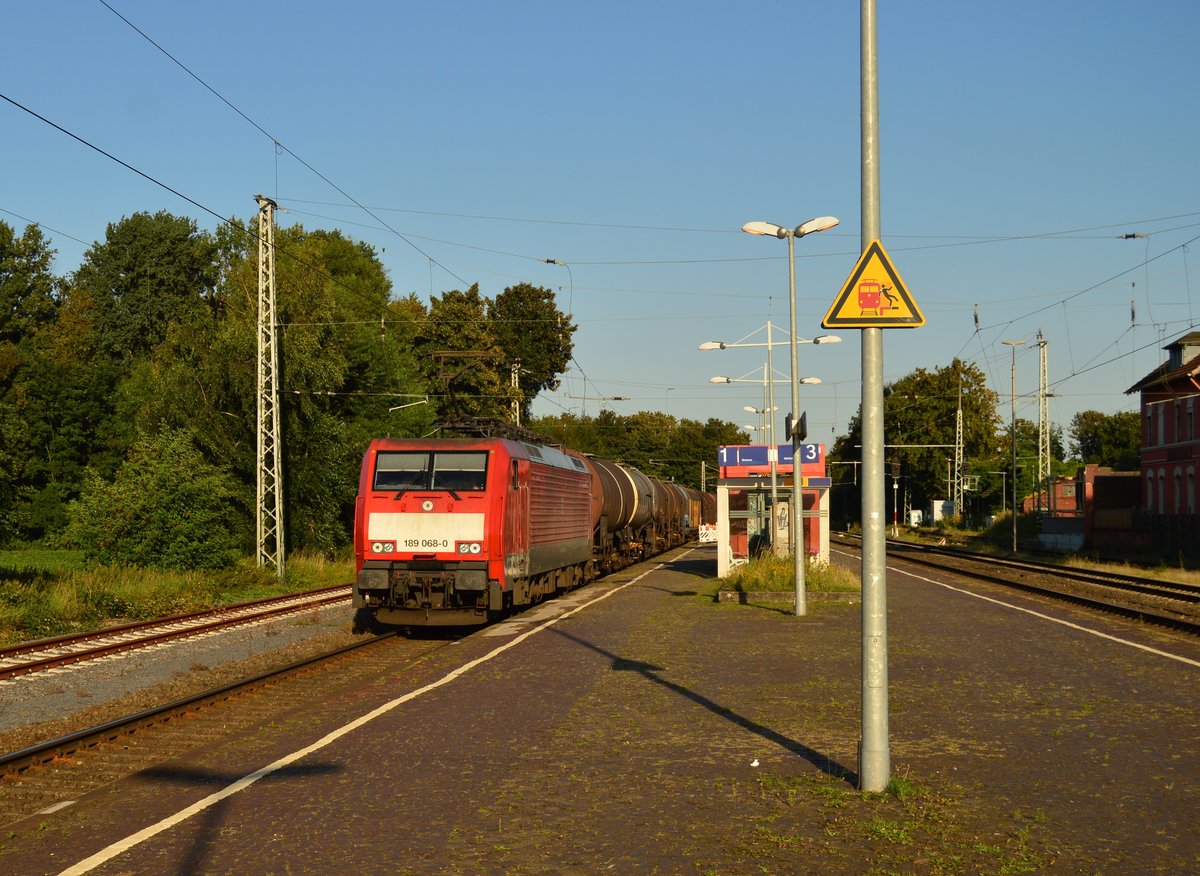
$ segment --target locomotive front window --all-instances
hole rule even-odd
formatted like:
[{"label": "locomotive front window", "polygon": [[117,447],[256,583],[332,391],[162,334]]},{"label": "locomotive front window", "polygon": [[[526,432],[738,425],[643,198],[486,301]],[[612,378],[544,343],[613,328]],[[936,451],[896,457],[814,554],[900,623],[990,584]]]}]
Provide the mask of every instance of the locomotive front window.
[{"label": "locomotive front window", "polygon": [[434,454],[433,474],[432,489],[445,490],[483,492],[486,488],[487,452],[467,452],[439,452]]},{"label": "locomotive front window", "polygon": [[382,451],[377,454],[374,483],[374,490],[395,490],[426,489],[428,484],[430,453]]},{"label": "locomotive front window", "polygon": [[487,453],[474,451],[424,452],[379,451],[376,458],[374,489],[382,491],[435,490],[461,492],[484,492],[486,487]]}]

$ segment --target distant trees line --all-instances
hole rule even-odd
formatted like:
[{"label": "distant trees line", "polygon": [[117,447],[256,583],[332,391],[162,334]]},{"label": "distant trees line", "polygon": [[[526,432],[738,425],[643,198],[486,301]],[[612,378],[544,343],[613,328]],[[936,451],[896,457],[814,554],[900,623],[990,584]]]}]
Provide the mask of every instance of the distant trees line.
[{"label": "distant trees line", "polygon": [[[885,460],[889,471],[898,474],[914,508],[923,508],[936,499],[952,498],[949,465],[953,463],[958,409],[962,409],[964,474],[973,476],[978,489],[971,499],[981,501],[984,514],[998,511],[1005,503],[1001,489],[1011,494],[1012,424],[999,408],[999,396],[987,386],[986,377],[978,367],[955,358],[947,367],[919,368],[884,388]],[[1104,413],[1084,410],[1073,417],[1068,430],[1069,445],[1064,447],[1062,427],[1050,425],[1051,476],[1073,475],[1080,464],[1095,463],[1123,471],[1137,471],[1140,457],[1140,418],[1136,412]],[[1017,478],[1018,497],[1037,491],[1038,425],[1028,419],[1016,418],[1015,427],[1018,463]],[[831,474],[841,483],[853,485],[856,475],[853,463],[861,460],[861,419],[857,412],[848,425],[847,433],[834,441],[829,454],[830,461],[849,465],[833,465]]]},{"label": "distant trees line", "polygon": [[[53,249],[35,224],[19,233],[0,220],[0,544],[39,543],[82,547],[97,561],[181,568],[223,567],[254,551],[258,244],[252,224],[236,219],[209,234],[191,219],[163,212],[135,214],[109,225],[104,239],[89,247],[78,270],[59,277],[52,272]],[[348,545],[360,455],[373,435],[426,435],[452,403],[457,414],[509,418],[515,404],[526,425],[579,449],[629,461],[658,475],[698,483],[701,459],[715,464],[716,444],[738,442],[739,430],[732,423],[678,421],[662,414],[569,416],[529,421],[529,407],[538,392],[554,386],[571,361],[575,325],[558,309],[553,291],[521,282],[489,300],[477,287],[443,292],[425,304],[413,294],[397,296],[373,248],[338,233],[292,227],[276,231],[286,542],[289,548],[332,553]]]}]

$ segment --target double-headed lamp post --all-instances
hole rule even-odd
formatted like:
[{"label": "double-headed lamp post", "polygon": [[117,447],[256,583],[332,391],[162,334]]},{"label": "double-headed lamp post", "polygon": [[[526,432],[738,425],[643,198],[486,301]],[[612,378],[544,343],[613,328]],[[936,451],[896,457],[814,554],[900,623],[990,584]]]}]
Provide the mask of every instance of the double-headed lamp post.
[{"label": "double-headed lamp post", "polygon": [[[789,517],[789,539],[794,557],[802,551],[803,525],[798,516],[802,507],[801,479],[801,462],[797,442],[793,440],[793,512]],[[774,413],[777,409],[773,404],[762,412],[769,412],[771,419],[768,427],[770,452],[769,457],[771,477],[771,498],[772,508],[777,507],[777,486],[776,463],[778,446],[774,434]],[[796,604],[802,608],[796,613],[801,614],[805,611],[804,576],[802,565],[801,572],[795,579],[797,590]],[[713,341],[699,345],[701,350],[711,350],[739,346],[763,346],[763,344],[729,344]],[[841,342],[841,337],[824,335],[813,339],[799,339],[797,343],[807,344],[832,343]],[[716,376],[709,379],[712,384],[743,382],[758,382],[745,378],[734,378]],[[806,376],[797,379],[797,383],[803,385],[819,385],[822,381],[817,377]],[[759,409],[746,406],[745,411],[759,413]],[[764,373],[764,384],[768,383]]]},{"label": "double-headed lamp post", "polygon": [[[768,454],[771,477],[771,499],[772,509],[777,508],[777,467],[778,449],[774,429],[775,422],[773,414],[777,409],[774,403],[773,347],[781,343],[788,343],[792,349],[792,387],[793,411],[797,405],[797,395],[796,384],[819,384],[821,379],[814,377],[797,378],[795,348],[797,344],[816,344],[841,342],[841,338],[833,335],[822,335],[810,340],[795,337],[794,329],[788,342],[777,342],[772,340],[773,323],[766,323],[767,342],[734,342],[708,341],[697,345],[700,351],[709,351],[743,347],[767,347],[767,359],[763,379],[765,396],[768,385],[770,387],[769,402],[765,399],[764,404],[772,413],[769,423]],[[789,520],[789,540],[794,550],[797,543],[796,513],[792,513]],[[712,377],[709,382],[716,384],[744,381],[725,377]],[[778,555],[774,530],[774,510],[772,510],[772,553]],[[747,411],[758,412],[755,408],[745,407]],[[794,469],[795,467],[795,442],[793,442]],[[799,416],[793,412],[794,419]]]},{"label": "double-headed lamp post", "polygon": [[[767,333],[767,360],[764,366],[763,382],[764,388],[764,408],[763,413],[769,416],[769,444],[768,457],[770,473],[771,502],[769,536],[772,555],[779,556],[779,548],[776,537],[775,515],[778,504],[777,471],[777,446],[774,429],[775,421],[774,413],[777,409],[774,402],[774,385],[772,323],[768,321],[766,325]],[[712,341],[699,344],[700,351],[726,348],[728,346],[741,346],[741,344],[728,345],[721,342]],[[726,378],[714,378],[709,381],[713,383],[734,382]]]},{"label": "double-headed lamp post", "polygon": [[[796,238],[837,226],[840,220],[830,215],[809,220],[794,228],[787,228],[771,223],[760,221],[751,221],[742,226],[743,232],[763,236],[774,236],[788,241],[791,368],[791,396],[793,426],[799,423],[799,385],[797,353],[794,244]],[[796,452],[798,443],[793,432],[789,439],[793,446],[793,491],[795,508],[792,517],[792,541],[795,548],[794,574],[796,585],[795,614],[799,616],[807,613],[804,579],[806,556],[806,548],[803,542],[803,517],[802,482],[800,463]]]},{"label": "double-headed lamp post", "polygon": [[[764,408],[745,406],[743,410],[758,414],[765,419],[768,440],[771,449],[768,455],[770,475],[770,492],[771,504],[769,533],[772,554],[777,555],[779,548],[775,536],[774,516],[778,501],[777,472],[777,457],[775,439],[775,413],[778,409],[774,404],[774,379],[768,377],[768,371],[765,365],[762,380],[764,392]],[[760,382],[746,378],[732,378],[724,376],[715,376],[709,379],[711,384],[719,384],[743,382]]]}]

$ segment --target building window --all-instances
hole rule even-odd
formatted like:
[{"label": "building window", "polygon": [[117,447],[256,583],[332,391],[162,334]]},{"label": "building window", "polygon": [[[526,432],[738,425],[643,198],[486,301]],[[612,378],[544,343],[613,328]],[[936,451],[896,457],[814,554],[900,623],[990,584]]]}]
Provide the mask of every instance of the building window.
[{"label": "building window", "polygon": [[1148,407],[1145,414],[1144,441],[1145,447],[1154,446],[1155,440],[1153,425],[1153,409]]},{"label": "building window", "polygon": [[1183,486],[1182,470],[1178,468],[1174,469],[1172,506],[1174,515],[1178,515],[1182,513]]},{"label": "building window", "polygon": [[1165,470],[1161,468],[1158,472],[1157,495],[1157,505],[1156,510],[1158,514],[1165,514],[1165,489],[1166,485]]},{"label": "building window", "polygon": [[1145,483],[1146,489],[1145,504],[1146,510],[1153,512],[1154,508],[1154,478],[1153,473],[1147,473]]},{"label": "building window", "polygon": [[1196,512],[1195,477],[1195,467],[1188,466],[1187,475],[1187,513],[1194,516]]},{"label": "building window", "polygon": [[1161,445],[1167,443],[1167,439],[1165,427],[1166,422],[1165,415],[1165,404],[1160,403],[1156,406],[1157,414],[1155,426],[1156,439],[1155,443]]}]

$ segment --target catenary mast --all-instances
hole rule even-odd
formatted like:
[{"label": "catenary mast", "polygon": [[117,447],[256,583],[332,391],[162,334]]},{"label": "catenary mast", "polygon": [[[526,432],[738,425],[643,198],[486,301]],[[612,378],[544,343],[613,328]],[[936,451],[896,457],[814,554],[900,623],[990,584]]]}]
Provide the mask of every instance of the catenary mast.
[{"label": "catenary mast", "polygon": [[257,561],[258,566],[273,565],[279,578],[284,576],[283,484],[281,474],[281,454],[278,381],[274,224],[275,201],[261,195],[255,195],[259,210],[258,307],[257,334],[257,503],[256,507]]}]

